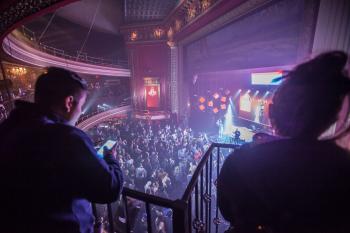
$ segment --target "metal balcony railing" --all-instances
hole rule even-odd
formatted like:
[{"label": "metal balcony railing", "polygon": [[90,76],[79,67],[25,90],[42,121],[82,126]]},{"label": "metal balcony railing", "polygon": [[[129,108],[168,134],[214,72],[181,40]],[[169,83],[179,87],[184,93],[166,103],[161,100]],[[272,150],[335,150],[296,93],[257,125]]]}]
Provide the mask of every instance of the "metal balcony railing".
[{"label": "metal balcony railing", "polygon": [[22,24],[21,30],[17,30],[17,32],[20,32],[25,38],[31,42],[32,46],[34,46],[38,49],[44,52],[58,57],[65,58],[69,60],[83,62],[96,65],[116,67],[123,68],[128,67],[128,62],[125,60],[120,59],[116,58],[114,59],[99,57],[88,56],[88,54],[86,53],[79,52],[74,56],[61,49],[56,48],[45,44],[45,43],[38,41],[36,34],[28,28],[23,25]]},{"label": "metal balcony railing", "polygon": [[200,161],[194,173],[181,198],[174,200],[163,198],[127,188],[124,188],[122,194],[122,203],[118,203],[123,206],[126,219],[124,229],[115,228],[114,221],[115,217],[110,204],[108,206],[108,224],[110,232],[136,232],[135,227],[141,222],[134,223],[135,219],[130,214],[130,202],[139,202],[144,206],[146,214],[147,230],[148,233],[156,232],[155,225],[152,214],[151,207],[154,206],[171,210],[172,216],[171,232],[176,233],[190,233],[195,232],[197,233],[222,232],[228,227],[223,220],[218,209],[218,202],[216,192],[216,180],[220,171],[225,155],[227,155],[240,146],[227,144],[212,143]]}]

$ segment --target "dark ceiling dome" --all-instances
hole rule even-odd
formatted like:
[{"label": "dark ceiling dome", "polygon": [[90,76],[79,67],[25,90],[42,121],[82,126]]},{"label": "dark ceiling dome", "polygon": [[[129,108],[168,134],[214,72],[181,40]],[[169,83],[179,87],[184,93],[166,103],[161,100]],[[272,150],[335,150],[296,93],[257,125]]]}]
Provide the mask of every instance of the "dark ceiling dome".
[{"label": "dark ceiling dome", "polygon": [[70,4],[65,7],[58,9],[56,14],[66,19],[75,23],[83,26],[89,28],[96,10],[98,8],[93,26],[93,30],[97,30],[102,32],[114,34],[118,34],[119,27],[122,23],[123,19],[123,6],[121,0],[85,0],[76,2]]}]

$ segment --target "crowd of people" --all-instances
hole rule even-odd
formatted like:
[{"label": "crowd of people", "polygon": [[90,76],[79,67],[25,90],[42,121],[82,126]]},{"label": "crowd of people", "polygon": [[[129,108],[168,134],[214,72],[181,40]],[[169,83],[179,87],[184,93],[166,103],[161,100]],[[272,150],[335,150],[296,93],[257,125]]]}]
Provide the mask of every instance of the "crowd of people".
[{"label": "crowd of people", "polygon": [[[106,141],[111,140],[117,141],[116,147],[119,163],[124,175],[124,187],[161,197],[174,200],[180,198],[183,194],[198,164],[207,150],[210,144],[208,137],[205,133],[195,132],[190,128],[171,120],[151,121],[128,118],[126,119],[116,119],[101,123],[90,129],[88,133],[98,148],[102,146]],[[134,201],[128,200],[129,215],[132,216],[130,224],[134,232],[147,232],[147,214],[143,203],[135,200]],[[152,221],[154,229],[161,233],[171,232],[171,228],[172,210],[170,209],[153,206],[151,210]],[[113,220],[115,228],[120,229],[125,228],[124,203],[120,201],[113,204]],[[97,205],[97,212],[101,228],[108,232],[109,226],[107,207],[106,205]],[[230,149],[222,149],[220,152],[220,167],[225,159],[224,157],[229,153]],[[217,153],[213,153],[213,171],[216,171]],[[212,200],[216,203],[216,197],[215,185],[212,188]],[[222,231],[227,226],[226,222],[219,227]],[[215,180],[217,173],[213,174],[213,180]]]},{"label": "crowd of people", "polygon": [[[134,119],[130,117],[104,122],[92,128],[86,133],[75,127],[87,97],[88,84],[75,73],[61,68],[51,67],[48,72],[39,76],[35,88],[35,102],[16,101],[15,108],[10,115],[0,126],[1,181],[4,191],[1,196],[2,208],[4,219],[3,232],[65,232],[93,232],[94,216],[90,203],[116,203],[115,208],[119,209],[115,218],[125,225],[126,219],[121,202],[116,202],[120,197],[121,189],[126,187],[173,200],[179,198],[190,180],[209,145],[209,141],[205,134],[196,134],[189,128],[172,120],[155,121]],[[222,168],[218,177],[211,177],[218,190],[208,199],[217,204],[223,216],[231,225],[227,233],[283,232],[288,233],[313,232],[338,233],[349,232],[350,189],[348,184],[350,179],[350,167],[349,152],[336,144],[336,140],[348,134],[350,129],[347,119],[350,111],[345,103],[349,101],[350,83],[347,71],[348,55],[339,51],[333,51],[318,56],[298,66],[283,77],[284,81],[274,95],[273,102],[269,107],[269,116],[277,137],[259,133],[254,135],[252,143],[241,146],[228,156],[222,166],[219,161],[224,161],[218,149],[217,161],[213,152],[213,169]],[[135,232],[147,232],[146,216],[137,200],[129,198],[127,204],[134,213],[128,220]],[[165,233],[170,229],[171,210],[152,207],[156,232]],[[108,140],[116,140],[116,146],[106,150],[100,159],[89,135],[99,148]],[[341,127],[330,137],[320,139],[325,131],[338,122]],[[213,222],[222,222],[218,217]],[[0,104],[0,110],[5,108]]]},{"label": "crowd of people", "polygon": [[124,172],[125,180],[125,187],[138,190],[147,193],[163,197],[172,198],[179,197],[190,179],[197,165],[210,143],[204,134],[199,134],[196,138],[191,128],[181,126],[170,121],[165,120],[156,122],[143,120],[131,119],[116,120],[103,123],[89,130],[89,133],[96,145],[101,146],[107,139],[117,140],[117,152],[121,168]]}]

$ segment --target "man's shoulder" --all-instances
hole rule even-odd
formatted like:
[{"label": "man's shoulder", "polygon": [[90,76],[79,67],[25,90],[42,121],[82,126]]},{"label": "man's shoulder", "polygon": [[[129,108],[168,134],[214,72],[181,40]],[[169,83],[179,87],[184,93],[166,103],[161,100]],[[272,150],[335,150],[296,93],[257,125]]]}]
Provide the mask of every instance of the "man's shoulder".
[{"label": "man's shoulder", "polygon": [[53,130],[58,131],[64,133],[70,134],[83,135],[85,136],[86,134],[85,132],[78,128],[77,127],[62,123],[55,123],[53,124],[48,124],[47,127],[49,130]]},{"label": "man's shoulder", "polygon": [[[272,151],[276,150],[277,151],[281,149],[282,148],[286,148],[290,146],[290,142],[283,140],[278,140],[274,141],[268,142],[261,144],[257,144],[247,143],[236,149],[228,156],[226,160],[229,162],[240,163],[238,162],[250,161],[266,155],[266,154],[270,156]],[[277,153],[272,153],[272,154],[276,154]]]},{"label": "man's shoulder", "polygon": [[53,135],[54,137],[65,138],[68,140],[73,138],[85,140],[89,140],[89,138],[87,134],[83,131],[80,129],[76,127],[61,123],[53,123],[55,124],[50,124],[46,125],[46,133]]},{"label": "man's shoulder", "polygon": [[247,145],[237,149],[226,158],[229,163],[241,164],[241,163],[245,164],[268,163],[273,163],[277,161],[295,161],[299,160],[303,158],[312,158],[316,157],[323,160],[330,159],[334,159],[335,153],[339,159],[344,158],[344,160],[350,160],[349,152],[341,148],[331,141],[319,141],[321,140],[308,141],[296,139],[279,139],[277,140],[268,142],[256,145]]}]

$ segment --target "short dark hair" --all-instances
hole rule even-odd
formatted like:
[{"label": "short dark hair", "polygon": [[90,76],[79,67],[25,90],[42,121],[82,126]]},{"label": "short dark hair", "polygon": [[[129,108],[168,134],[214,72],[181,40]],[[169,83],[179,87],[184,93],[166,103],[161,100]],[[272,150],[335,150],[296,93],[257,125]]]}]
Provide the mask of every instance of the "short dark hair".
[{"label": "short dark hair", "polygon": [[36,82],[35,87],[35,102],[41,106],[48,107],[59,104],[64,100],[64,98],[71,95],[75,97],[78,97],[82,91],[87,91],[87,85],[86,81],[81,78],[74,72],[62,68],[54,67],[49,67],[46,72],[39,76]]},{"label": "short dark hair", "polygon": [[283,82],[276,92],[273,98],[273,104],[269,110],[270,119],[272,124],[280,135],[291,137],[300,137],[315,138],[319,136],[336,121],[345,96],[350,93],[350,80],[344,69],[347,61],[347,54],[341,51],[332,51],[320,55],[309,61],[299,65],[293,70],[287,74]]}]

